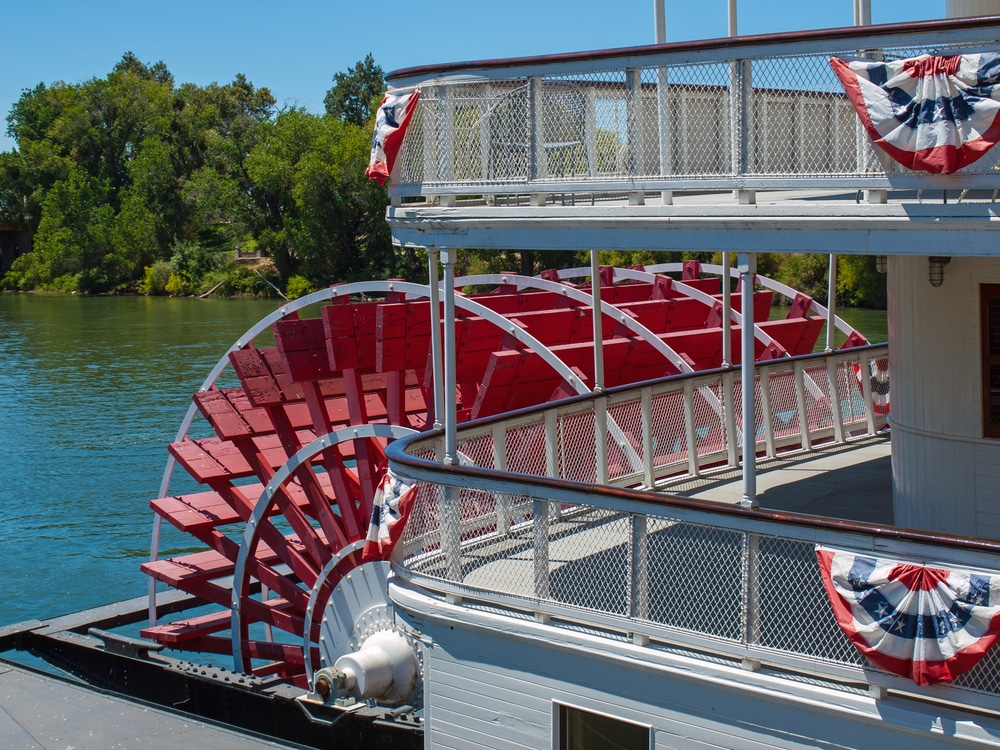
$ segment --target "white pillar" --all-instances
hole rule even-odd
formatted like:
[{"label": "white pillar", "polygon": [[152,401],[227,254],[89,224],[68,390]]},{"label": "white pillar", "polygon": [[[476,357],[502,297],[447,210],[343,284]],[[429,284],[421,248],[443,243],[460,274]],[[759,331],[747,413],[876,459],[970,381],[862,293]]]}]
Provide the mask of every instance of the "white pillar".
[{"label": "white pillar", "polygon": [[828,280],[828,298],[827,302],[828,314],[826,334],[826,342],[825,351],[830,354],[834,349],[835,337],[835,327],[834,323],[836,308],[837,255],[831,253],[829,257]]},{"label": "white pillar", "polygon": [[663,44],[666,42],[665,23],[665,0],[653,0],[654,6],[654,40],[656,44]]},{"label": "white pillar", "polygon": [[731,329],[732,317],[731,287],[730,264],[732,255],[728,252],[722,252],[722,263],[724,270],[722,278],[723,316],[722,324],[723,332],[723,345],[722,366],[727,369],[732,363]]},{"label": "white pillar", "polygon": [[738,267],[741,275],[742,309],[742,361],[741,365],[743,434],[743,495],[739,506],[746,508],[757,508],[756,491],[756,473],[755,364],[753,300],[754,280],[756,269],[756,253],[738,253]]},{"label": "white pillar", "polygon": [[434,418],[433,429],[439,429],[443,426],[444,408],[444,386],[439,278],[439,252],[437,248],[428,248],[429,297],[431,329],[431,346]]},{"label": "white pillar", "polygon": [[444,392],[445,464],[458,465],[457,447],[456,360],[457,356],[455,334],[455,306],[454,269],[455,251],[451,249],[441,248],[440,253],[444,269],[444,337],[443,348],[444,370]]},{"label": "white pillar", "polygon": [[603,392],[605,386],[604,379],[603,339],[602,328],[601,296],[600,273],[598,251],[591,249],[592,306],[592,316],[594,343],[594,381],[592,390],[596,393]]}]

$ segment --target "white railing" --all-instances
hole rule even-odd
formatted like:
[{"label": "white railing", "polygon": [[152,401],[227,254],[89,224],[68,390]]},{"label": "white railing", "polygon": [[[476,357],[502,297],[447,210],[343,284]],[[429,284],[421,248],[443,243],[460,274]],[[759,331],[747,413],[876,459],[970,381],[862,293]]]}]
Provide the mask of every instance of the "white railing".
[{"label": "white railing", "polygon": [[[738,372],[686,375],[463,426],[459,431],[460,466],[446,466],[434,460],[441,450],[439,433],[393,443],[388,453],[394,471],[421,484],[394,562],[395,574],[433,592],[543,617],[557,627],[596,627],[654,647],[666,645],[733,659],[754,670],[764,666],[994,709],[1000,683],[1000,656],[992,655],[952,685],[923,688],[868,665],[839,629],[823,588],[814,550],[819,545],[995,572],[1000,545],[821,517],[753,510],[631,489],[656,486],[665,476],[681,472],[696,474],[735,462],[741,441],[718,441],[718,433],[739,436]],[[884,346],[758,365],[758,452],[769,454],[812,447],[823,440],[843,442],[872,436],[885,422],[868,386],[855,375],[886,357]],[[601,426],[603,414],[612,415],[625,434],[631,436],[645,470],[637,475]],[[699,400],[699,388],[714,389],[728,408],[723,418]]]},{"label": "white railing", "polygon": [[828,62],[832,56],[893,60],[924,54],[959,54],[998,49],[1000,20],[993,18],[782,35],[611,51],[398,71],[388,78],[393,91],[418,88],[422,94],[401,151],[390,190],[393,195],[600,193],[672,190],[801,188],[882,189],[893,187],[1000,187],[996,151],[952,176],[933,176],[904,169],[874,148]]}]

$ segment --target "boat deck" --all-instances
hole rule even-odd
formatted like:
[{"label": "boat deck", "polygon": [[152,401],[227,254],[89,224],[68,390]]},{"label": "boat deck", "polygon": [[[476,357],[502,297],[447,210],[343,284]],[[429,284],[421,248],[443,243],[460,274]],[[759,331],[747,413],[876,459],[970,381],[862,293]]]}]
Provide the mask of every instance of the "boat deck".
[{"label": "boat deck", "polygon": [[[886,434],[854,443],[817,450],[808,454],[798,453],[759,463],[757,478],[757,498],[760,508],[831,517],[880,524],[893,524],[891,441]],[[719,474],[667,484],[663,489],[671,494],[735,505],[742,499],[743,488],[741,471],[737,468]]]},{"label": "boat deck", "polygon": [[227,749],[279,748],[300,747],[262,739],[242,730],[238,731],[98,691],[91,687],[40,674],[6,662],[0,662],[0,745],[11,750],[50,748],[71,748],[78,750],[117,748],[174,748],[181,747]]}]

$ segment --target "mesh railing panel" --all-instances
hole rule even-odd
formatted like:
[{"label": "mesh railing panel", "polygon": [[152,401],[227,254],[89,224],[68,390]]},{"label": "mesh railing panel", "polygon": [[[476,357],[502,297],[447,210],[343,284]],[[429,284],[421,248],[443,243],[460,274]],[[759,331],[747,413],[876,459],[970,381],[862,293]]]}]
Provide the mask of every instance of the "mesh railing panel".
[{"label": "mesh railing panel", "polygon": [[858,360],[838,362],[837,367],[838,386],[841,402],[841,415],[845,428],[855,425],[862,424],[866,421],[866,414],[864,398],[858,375],[859,370]]},{"label": "mesh railing panel", "polygon": [[506,432],[506,456],[508,471],[544,476],[546,472],[546,439],[544,422],[537,422],[527,425],[520,425]]},{"label": "mesh railing panel", "polygon": [[[599,190],[600,182],[676,178],[695,181],[741,175],[764,177],[791,176],[816,178],[914,173],[888,158],[872,144],[829,63],[830,56],[857,57],[858,50],[833,49],[823,54],[787,54],[755,59],[676,64],[669,61],[634,69],[616,68],[617,61],[608,61],[608,69],[547,74],[541,65],[537,77],[426,83],[401,151],[397,184],[525,186],[533,181],[591,183]],[[996,44],[955,40],[954,45],[918,46],[878,50],[878,56],[888,61],[930,53],[951,54],[980,51]],[[959,173],[999,175],[1000,145]]]},{"label": "mesh railing panel", "polygon": [[776,440],[802,434],[798,411],[798,404],[794,371],[790,368],[786,370],[771,372],[768,381],[771,410],[771,427]]},{"label": "mesh railing panel", "polygon": [[684,412],[684,395],[680,390],[652,396],[651,413],[652,441],[654,456],[654,468],[661,469],[668,466],[686,464],[688,457],[688,450]]},{"label": "mesh railing panel", "polygon": [[551,600],[566,605],[624,616],[628,614],[630,524],[628,515],[599,509],[593,509],[582,513],[565,516],[550,524],[549,543],[550,574],[549,581]]},{"label": "mesh railing panel", "polygon": [[712,527],[663,519],[650,519],[647,532],[648,556],[648,621],[735,641],[741,640],[743,599],[742,576],[744,539],[741,533]]},{"label": "mesh railing panel", "polygon": [[[633,467],[631,458],[632,454],[642,460],[642,412],[640,399],[635,398],[624,401],[617,400],[608,405],[609,432],[607,442],[609,468],[608,473],[609,481],[614,481],[620,477],[636,473],[637,467]],[[620,429],[620,440],[611,428],[614,423]],[[632,449],[632,453],[626,450],[622,443]]]},{"label": "mesh railing panel", "polygon": [[592,411],[561,416],[558,421],[558,433],[559,447],[558,454],[560,458],[559,476],[569,480],[592,483],[596,480],[596,439],[594,415]]},{"label": "mesh railing panel", "polygon": [[806,408],[809,431],[824,430],[833,427],[834,418],[833,409],[830,399],[830,387],[829,376],[826,365],[814,367],[808,367],[804,369]]},{"label": "mesh railing panel", "polygon": [[839,628],[823,585],[813,544],[781,538],[764,536],[758,538],[752,564],[757,566],[757,579],[762,583],[751,597],[751,602],[756,601],[757,611],[751,615],[750,628],[751,640],[766,648],[847,664],[863,664],[864,660]]}]

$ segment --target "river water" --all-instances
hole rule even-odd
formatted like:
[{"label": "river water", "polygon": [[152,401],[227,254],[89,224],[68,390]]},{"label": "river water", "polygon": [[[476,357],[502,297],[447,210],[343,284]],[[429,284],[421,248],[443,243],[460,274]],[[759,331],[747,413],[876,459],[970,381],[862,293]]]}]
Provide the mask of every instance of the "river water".
[{"label": "river water", "polygon": [[[0,509],[0,625],[58,615],[146,594],[147,581],[138,568],[148,557],[152,515],[147,502],[156,496],[167,456],[166,446],[174,437],[193,394],[228,347],[253,324],[276,307],[274,301],[30,295],[0,294]],[[873,341],[885,341],[885,312],[847,310],[839,312]],[[164,523],[163,555],[178,554],[192,542]]]}]

